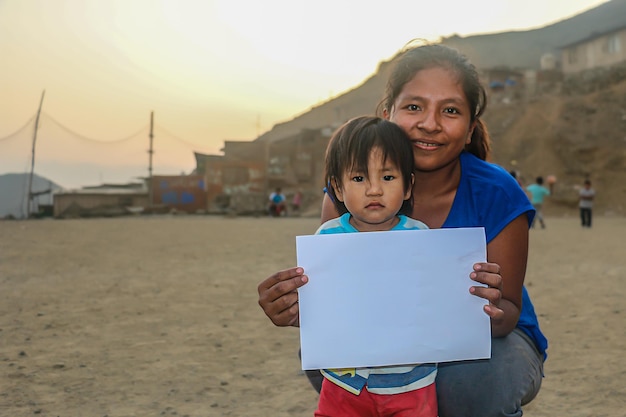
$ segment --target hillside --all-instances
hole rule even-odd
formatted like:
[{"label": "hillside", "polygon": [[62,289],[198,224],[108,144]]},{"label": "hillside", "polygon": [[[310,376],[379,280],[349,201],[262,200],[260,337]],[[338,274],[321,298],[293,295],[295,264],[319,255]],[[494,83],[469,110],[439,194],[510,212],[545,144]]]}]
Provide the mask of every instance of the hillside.
[{"label": "hillside", "polygon": [[626,21],[626,0],[612,0],[597,7],[572,17],[541,28],[524,31],[515,31],[471,36],[467,37],[453,36],[442,39],[442,43],[456,48],[462,51],[479,67],[484,68],[507,67],[512,68],[539,69],[540,58],[543,54],[550,53],[559,59],[559,48],[587,37],[593,33],[601,33],[613,28],[622,27]]},{"label": "hillside", "polygon": [[[553,196],[545,210],[549,214],[558,215],[563,214],[576,215],[577,199],[577,187],[589,176],[597,193],[595,209],[597,213],[626,215],[626,65],[607,71],[601,71],[542,86],[535,95],[520,94],[502,97],[490,92],[489,104],[485,117],[494,142],[492,160],[508,169],[518,170],[528,184],[537,176],[555,175],[558,179]],[[442,43],[455,47],[467,54],[479,69],[499,67],[537,69],[543,53],[553,53],[558,57],[558,47],[587,37],[594,32],[603,32],[626,23],[626,0],[613,0],[584,13],[542,28],[525,31],[480,35],[463,38],[456,36],[444,39]],[[285,122],[276,125],[256,140],[273,141],[295,135],[305,128],[335,127],[352,117],[373,112],[381,97],[392,61],[381,62],[376,73],[356,87]]]},{"label": "hillside", "polygon": [[590,178],[597,193],[595,206],[598,214],[613,214],[626,215],[626,129],[626,65],[590,79],[573,79],[564,84],[560,93],[541,94],[526,100],[503,102],[492,99],[485,118],[491,132],[493,143],[493,161],[510,170],[514,169],[520,172],[525,183],[533,183],[536,176],[555,175],[558,179],[553,195],[546,207],[547,214],[575,213],[577,205],[577,189],[586,177]]},{"label": "hillside", "polygon": [[[442,39],[441,43],[458,49],[468,56],[479,69],[502,67],[522,69],[539,69],[541,55],[552,52],[558,58],[559,47],[585,38],[595,32],[604,32],[610,28],[621,26],[626,22],[626,0],[612,0],[588,11],[545,27],[526,31],[515,31],[464,37],[454,36]],[[301,129],[337,126],[349,118],[366,113],[372,113],[381,97],[393,58],[389,61],[381,61],[376,72],[361,84],[325,102],[316,105],[287,121],[274,125],[271,130],[261,135],[257,140],[264,141],[273,141],[299,133]]]},{"label": "hillside", "polygon": [[[543,209],[547,215],[577,216],[578,190],[585,178],[590,178],[597,193],[594,210],[597,215],[626,215],[626,64],[609,71],[572,79],[564,83],[555,83],[550,92],[514,99],[512,95],[501,95],[491,94],[485,118],[492,140],[492,161],[509,170],[516,170],[525,184],[530,184],[539,176],[555,175],[558,180],[553,190],[553,195]],[[308,214],[318,215],[319,204],[315,203]]]}]

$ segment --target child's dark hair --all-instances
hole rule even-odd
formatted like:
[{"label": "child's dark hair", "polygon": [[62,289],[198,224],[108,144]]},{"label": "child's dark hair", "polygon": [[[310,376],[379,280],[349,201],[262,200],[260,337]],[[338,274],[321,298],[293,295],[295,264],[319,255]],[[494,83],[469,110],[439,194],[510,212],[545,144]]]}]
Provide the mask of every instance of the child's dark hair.
[{"label": "child's dark hair", "polygon": [[[414,166],[413,147],[405,132],[398,125],[385,119],[373,116],[362,116],[351,119],[336,130],[331,138],[326,151],[325,162],[325,182],[327,186],[327,191],[340,215],[348,211],[343,202],[339,201],[332,185],[332,180],[341,190],[343,174],[348,171],[355,170],[368,174],[368,164],[371,151],[375,148],[381,149],[384,160],[394,163],[401,173],[405,192],[411,189]],[[411,215],[414,198],[411,193],[411,197],[403,202],[399,214]]]},{"label": "child's dark hair", "polygon": [[487,95],[484,87],[481,83],[475,66],[463,55],[455,49],[439,44],[428,44],[415,47],[411,47],[409,42],[409,46],[396,57],[393,69],[388,79],[384,97],[378,105],[376,113],[380,114],[384,110],[391,112],[394,103],[405,84],[412,80],[415,75],[422,70],[433,68],[443,68],[451,70],[457,76],[465,95],[470,108],[471,122],[475,122],[475,126],[470,143],[466,145],[465,150],[484,160],[489,160],[490,152],[490,140],[486,125],[482,122],[481,117],[487,106]]}]

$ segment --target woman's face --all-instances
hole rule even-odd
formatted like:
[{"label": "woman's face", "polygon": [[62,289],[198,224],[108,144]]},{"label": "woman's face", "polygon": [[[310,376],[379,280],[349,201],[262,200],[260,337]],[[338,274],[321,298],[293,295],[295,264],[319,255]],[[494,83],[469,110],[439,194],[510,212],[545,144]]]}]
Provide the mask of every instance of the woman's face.
[{"label": "woman's face", "polygon": [[408,135],[413,145],[415,163],[417,171],[434,171],[446,166],[458,158],[466,144],[470,143],[474,125],[471,121],[470,109],[461,85],[454,73],[447,69],[439,67],[434,67],[419,71],[403,88],[393,104],[390,112],[385,112],[385,117],[399,125]]}]

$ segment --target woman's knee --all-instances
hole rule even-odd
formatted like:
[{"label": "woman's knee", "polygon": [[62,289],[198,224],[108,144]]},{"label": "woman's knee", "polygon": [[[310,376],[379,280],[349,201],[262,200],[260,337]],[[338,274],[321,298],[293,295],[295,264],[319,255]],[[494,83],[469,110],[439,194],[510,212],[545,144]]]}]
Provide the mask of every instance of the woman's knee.
[{"label": "woman's knee", "polygon": [[488,360],[465,361],[440,364],[436,381],[439,405],[440,417],[479,416],[485,417],[498,416],[522,416],[521,406],[529,402],[535,397],[541,384],[542,360],[534,347],[518,333],[515,332],[504,338],[492,339],[492,358]]}]

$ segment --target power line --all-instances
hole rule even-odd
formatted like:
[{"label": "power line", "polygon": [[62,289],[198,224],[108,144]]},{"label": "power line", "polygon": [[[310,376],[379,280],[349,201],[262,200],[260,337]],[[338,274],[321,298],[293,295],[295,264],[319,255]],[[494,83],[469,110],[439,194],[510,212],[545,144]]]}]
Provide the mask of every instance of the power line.
[{"label": "power line", "polygon": [[[66,126],[44,111],[40,114],[45,117],[45,120],[50,121],[66,132],[80,139],[91,142],[106,144],[112,144],[127,141],[147,132],[148,124],[142,127],[134,133],[118,139],[108,140],[97,139],[81,134]],[[180,142],[192,148],[202,148],[206,145],[196,143],[183,139],[162,126],[155,123],[156,128],[170,138]],[[0,137],[0,141],[11,139],[19,134],[33,123],[35,116],[34,114],[23,126],[6,136]]]},{"label": "power line", "polygon": [[28,127],[34,119],[36,115],[33,115],[25,124],[14,132],[6,136],[2,137],[0,137],[0,141],[2,141],[10,139],[14,136],[15,136]]},{"label": "power line", "polygon": [[[44,137],[52,135],[57,136],[63,136],[84,142],[76,145],[98,147],[104,151],[101,146],[111,144],[108,151],[112,151],[120,146],[132,146],[137,145],[143,136],[148,136],[150,128],[148,124],[135,132],[122,138],[111,140],[96,139],[90,136],[79,133],[41,109],[39,121],[39,132]],[[182,149],[186,148],[197,149],[202,149],[202,145],[183,139],[179,136],[174,134],[167,129],[154,123],[154,136],[157,141],[160,135],[162,139],[175,143],[179,143],[178,147]],[[16,142],[7,142],[8,139],[17,138],[18,142],[26,138],[25,131],[34,129],[36,115],[32,115],[26,123],[14,132],[6,136],[0,138],[0,149],[6,146],[11,146]],[[14,155],[8,165],[3,167],[3,170],[9,169],[26,172],[26,168],[21,166],[21,158],[22,151],[19,151],[19,155],[16,159],[15,151],[11,150]],[[56,175],[66,175],[73,170],[72,166],[76,165],[76,161],[59,161],[60,165],[67,165],[69,172],[63,172],[64,167],[59,167],[53,164]],[[45,157],[50,150],[45,147],[44,154],[44,163],[48,163],[48,169],[50,169],[50,158]],[[98,168],[97,162],[93,169],[108,169],[104,167]],[[163,154],[166,158],[171,153],[165,152]],[[76,176],[74,172],[73,177],[70,181],[75,181]],[[81,172],[87,172],[84,166]],[[39,160],[43,154],[39,152]],[[15,166],[18,162],[20,167]],[[119,142],[126,142],[124,145]],[[57,131],[56,135],[52,131]],[[83,158],[83,163],[87,160]],[[19,137],[20,133],[23,137]]]},{"label": "power line", "polygon": [[109,140],[94,139],[78,133],[69,128],[62,124],[47,113],[43,112],[41,113],[48,119],[54,123],[59,127],[69,133],[83,140],[93,142],[105,144],[110,144],[117,143],[129,140],[136,137],[140,134],[145,132],[147,126],[144,126],[140,129],[134,133],[125,137],[119,139]]}]

